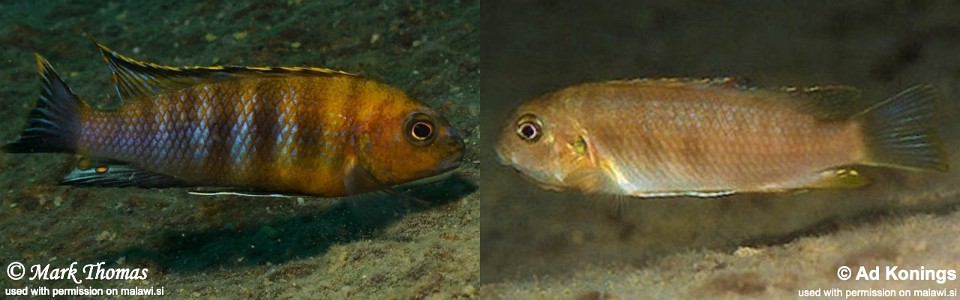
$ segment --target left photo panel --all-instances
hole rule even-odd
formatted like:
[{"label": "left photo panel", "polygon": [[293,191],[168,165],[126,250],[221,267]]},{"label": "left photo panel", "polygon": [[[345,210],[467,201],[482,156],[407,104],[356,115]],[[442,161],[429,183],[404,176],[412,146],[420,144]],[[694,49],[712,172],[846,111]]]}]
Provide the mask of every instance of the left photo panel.
[{"label": "left photo panel", "polygon": [[480,72],[479,0],[443,3],[352,1],[217,2],[148,4],[126,1],[95,5],[54,1],[0,4],[0,65],[0,187],[0,262],[6,270],[0,281],[6,297],[52,296],[218,298],[369,299],[478,298],[480,270],[479,140]]}]

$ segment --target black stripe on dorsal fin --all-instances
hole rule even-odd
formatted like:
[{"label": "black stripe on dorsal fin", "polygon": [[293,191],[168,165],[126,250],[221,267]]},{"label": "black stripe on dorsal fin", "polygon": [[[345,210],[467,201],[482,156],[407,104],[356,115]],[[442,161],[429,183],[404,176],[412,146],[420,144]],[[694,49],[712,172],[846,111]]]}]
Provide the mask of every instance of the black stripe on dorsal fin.
[{"label": "black stripe on dorsal fin", "polygon": [[99,50],[104,60],[111,69],[118,93],[122,101],[147,98],[152,95],[173,90],[178,90],[201,83],[205,83],[240,78],[248,76],[341,76],[356,76],[353,74],[332,69],[309,67],[258,67],[236,66],[198,66],[176,67],[166,66],[140,61],[124,56],[93,40]]}]

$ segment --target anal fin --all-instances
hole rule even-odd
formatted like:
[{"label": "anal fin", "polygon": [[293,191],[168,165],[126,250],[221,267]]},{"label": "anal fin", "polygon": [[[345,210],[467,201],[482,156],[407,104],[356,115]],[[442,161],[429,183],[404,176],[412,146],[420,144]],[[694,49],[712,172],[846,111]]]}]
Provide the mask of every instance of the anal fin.
[{"label": "anal fin", "polygon": [[109,187],[129,187],[152,188],[181,187],[188,186],[188,184],[171,176],[152,172],[136,168],[127,163],[107,160],[93,161],[80,164],[76,167],[60,181],[60,185],[86,186]]},{"label": "anal fin", "polygon": [[842,188],[854,188],[861,187],[870,183],[871,181],[856,170],[848,168],[838,168],[825,170],[817,174],[815,178],[802,187],[823,189]]}]

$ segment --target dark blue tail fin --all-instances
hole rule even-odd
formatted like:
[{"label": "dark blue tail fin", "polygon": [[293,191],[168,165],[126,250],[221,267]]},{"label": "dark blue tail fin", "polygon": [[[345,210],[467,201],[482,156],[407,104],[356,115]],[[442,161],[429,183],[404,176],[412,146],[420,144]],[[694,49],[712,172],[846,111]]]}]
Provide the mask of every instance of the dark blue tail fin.
[{"label": "dark blue tail fin", "polygon": [[73,153],[76,147],[76,142],[80,129],[80,112],[89,108],[80,98],[76,96],[44,58],[38,54],[36,55],[38,70],[42,84],[40,95],[36,106],[30,113],[27,127],[17,141],[3,146],[3,151],[17,153],[44,152],[62,152]]}]

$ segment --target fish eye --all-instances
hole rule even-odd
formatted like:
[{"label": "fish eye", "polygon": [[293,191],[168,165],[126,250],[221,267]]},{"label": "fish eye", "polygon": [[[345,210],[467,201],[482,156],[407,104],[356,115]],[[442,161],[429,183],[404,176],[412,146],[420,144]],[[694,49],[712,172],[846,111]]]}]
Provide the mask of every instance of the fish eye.
[{"label": "fish eye", "polygon": [[418,140],[425,140],[432,136],[433,132],[433,126],[427,122],[421,121],[417,121],[413,126],[410,133],[412,137]]},{"label": "fish eye", "polygon": [[538,141],[542,134],[540,121],[533,115],[528,114],[521,117],[518,121],[516,130],[516,134],[522,139],[528,142],[534,142]]},{"label": "fish eye", "polygon": [[407,140],[413,144],[419,146],[424,146],[429,144],[436,138],[435,122],[431,116],[427,114],[419,112],[417,112],[410,115],[405,123],[404,135]]},{"label": "fish eye", "polygon": [[530,122],[526,122],[519,125],[517,132],[520,137],[526,140],[530,140],[532,141],[538,139],[540,134],[540,128],[534,123]]}]

